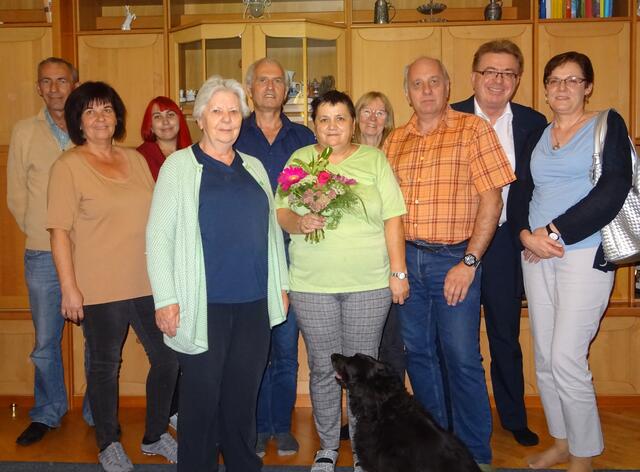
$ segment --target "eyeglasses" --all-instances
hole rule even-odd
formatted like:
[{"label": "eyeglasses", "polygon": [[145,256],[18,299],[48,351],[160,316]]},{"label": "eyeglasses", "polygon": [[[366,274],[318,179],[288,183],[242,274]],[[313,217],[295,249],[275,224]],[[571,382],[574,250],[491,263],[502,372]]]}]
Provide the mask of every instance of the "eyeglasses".
[{"label": "eyeglasses", "polygon": [[566,78],[562,79],[555,77],[550,77],[545,80],[546,86],[550,88],[559,88],[563,83],[566,87],[574,89],[577,88],[585,82],[586,82],[586,78],[571,76]]},{"label": "eyeglasses", "polygon": [[513,72],[507,71],[501,71],[490,69],[486,69],[488,70],[480,71],[476,70],[475,72],[480,74],[486,79],[492,79],[496,80],[501,77],[503,80],[515,81],[519,76],[519,74]]},{"label": "eyeglasses", "polygon": [[381,119],[386,118],[387,114],[388,113],[384,110],[372,110],[365,108],[360,111],[360,112],[365,119],[369,119],[372,115],[377,119]]}]

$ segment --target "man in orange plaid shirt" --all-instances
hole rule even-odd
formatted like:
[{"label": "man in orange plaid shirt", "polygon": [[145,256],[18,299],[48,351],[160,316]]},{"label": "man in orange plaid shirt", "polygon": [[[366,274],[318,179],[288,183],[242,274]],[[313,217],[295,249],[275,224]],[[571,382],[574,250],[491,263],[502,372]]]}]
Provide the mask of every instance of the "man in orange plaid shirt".
[{"label": "man in orange plaid shirt", "polygon": [[[495,232],[502,207],[501,188],[515,179],[508,160],[491,125],[476,116],[455,111],[448,106],[450,83],[448,74],[441,61],[423,56],[405,68],[404,92],[415,112],[407,124],[394,130],[386,140],[384,148],[404,195],[408,212],[404,217],[407,264],[411,295],[404,305],[398,306],[403,337],[407,353],[407,368],[415,396],[444,428],[450,428],[464,442],[483,470],[491,470],[491,413],[479,345],[481,259]],[[448,415],[447,396],[450,408]]]}]

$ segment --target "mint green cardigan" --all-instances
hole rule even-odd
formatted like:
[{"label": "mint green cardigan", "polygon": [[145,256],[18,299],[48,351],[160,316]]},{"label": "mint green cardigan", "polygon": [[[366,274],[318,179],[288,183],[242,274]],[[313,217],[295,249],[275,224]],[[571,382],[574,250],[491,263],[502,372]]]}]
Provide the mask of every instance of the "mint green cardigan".
[{"label": "mint green cardigan", "polygon": [[[187,354],[198,354],[208,350],[207,328],[207,300],[204,259],[198,215],[200,185],[203,167],[197,161],[190,147],[175,152],[163,164],[155,187],[146,232],[147,267],[156,309],[177,303],[181,309],[179,327],[175,337],[164,336],[165,343],[174,350]],[[277,223],[273,196],[268,176],[261,162],[253,157],[239,152],[244,167],[266,192],[269,204],[268,253],[268,310],[271,327],[283,322],[286,318],[281,292],[288,289],[288,276],[282,232]]]}]

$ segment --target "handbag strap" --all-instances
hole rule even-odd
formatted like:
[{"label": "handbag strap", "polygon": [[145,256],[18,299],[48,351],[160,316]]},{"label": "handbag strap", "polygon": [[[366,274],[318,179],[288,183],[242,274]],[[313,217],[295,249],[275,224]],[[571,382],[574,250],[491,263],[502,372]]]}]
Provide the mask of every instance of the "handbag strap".
[{"label": "handbag strap", "polygon": [[[602,153],[607,132],[607,122],[609,111],[613,109],[609,109],[599,112],[596,120],[594,134],[594,150],[590,175],[591,181],[594,187],[600,177],[602,172]],[[632,165],[632,188],[636,193],[640,193],[640,175],[638,163],[638,156],[633,141],[628,136],[630,148],[630,157]]]},{"label": "handbag strap", "polygon": [[602,159],[601,155],[607,131],[607,120],[609,112],[609,109],[598,112],[596,120],[594,134],[594,150],[592,158],[592,166],[590,174],[591,184],[595,186],[602,172]]}]

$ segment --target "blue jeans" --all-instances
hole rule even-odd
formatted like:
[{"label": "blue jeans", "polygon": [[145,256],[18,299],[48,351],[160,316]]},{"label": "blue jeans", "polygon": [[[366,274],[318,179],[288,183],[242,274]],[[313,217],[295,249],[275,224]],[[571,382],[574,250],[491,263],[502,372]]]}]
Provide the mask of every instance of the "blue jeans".
[{"label": "blue jeans", "polygon": [[263,376],[259,392],[257,408],[257,432],[273,434],[288,432],[291,430],[291,418],[296,399],[298,363],[298,345],[299,331],[295,311],[290,307],[286,321],[271,330],[271,345],[268,364]]},{"label": "blue jeans", "polygon": [[[492,427],[492,420],[479,343],[481,265],[476,271],[475,277],[464,300],[455,306],[448,306],[443,293],[444,281],[448,271],[461,260],[465,253],[467,242],[451,245],[432,244],[419,241],[406,243],[406,257],[411,294],[404,305],[398,305],[402,335],[406,347],[407,369],[416,399],[429,411],[443,428],[452,430],[468,448],[478,463],[491,463],[490,439]],[[452,425],[449,424],[445,391],[449,394]]]},{"label": "blue jeans", "polygon": [[[35,347],[30,356],[35,368],[34,391],[34,406],[30,411],[31,421],[43,423],[51,427],[59,427],[61,418],[67,412],[67,394],[65,385],[61,351],[61,343],[64,326],[64,319],[60,313],[61,295],[59,283],[51,252],[26,249],[24,257],[25,275],[35,333]],[[94,424],[87,395],[83,404],[83,415],[88,424]],[[85,350],[85,370],[89,364],[88,350]]]}]

